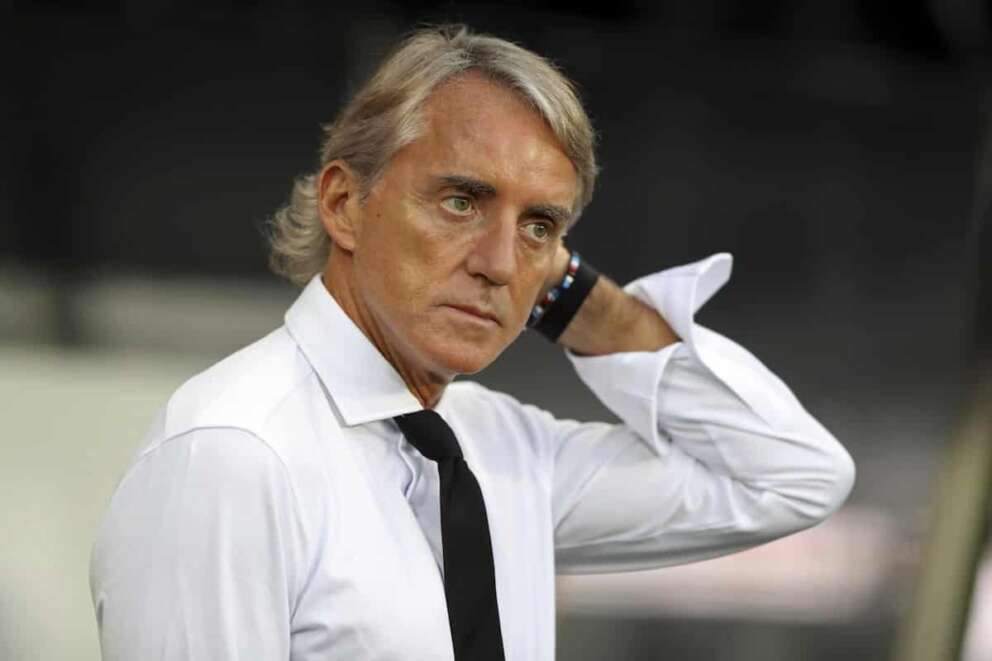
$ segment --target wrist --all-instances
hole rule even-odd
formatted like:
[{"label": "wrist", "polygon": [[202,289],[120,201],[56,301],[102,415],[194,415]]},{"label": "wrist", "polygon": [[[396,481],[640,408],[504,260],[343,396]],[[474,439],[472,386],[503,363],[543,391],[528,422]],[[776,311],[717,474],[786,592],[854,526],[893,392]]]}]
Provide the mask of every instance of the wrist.
[{"label": "wrist", "polygon": [[651,352],[656,351],[680,339],[660,314],[648,305],[626,293],[613,281],[604,276],[599,279],[573,320],[557,341],[577,355],[590,356],[629,352]]},{"label": "wrist", "polygon": [[550,289],[534,307],[526,327],[533,328],[553,342],[557,341],[579,310],[599,279],[599,273],[583,261],[577,252],[571,252],[561,281]]}]

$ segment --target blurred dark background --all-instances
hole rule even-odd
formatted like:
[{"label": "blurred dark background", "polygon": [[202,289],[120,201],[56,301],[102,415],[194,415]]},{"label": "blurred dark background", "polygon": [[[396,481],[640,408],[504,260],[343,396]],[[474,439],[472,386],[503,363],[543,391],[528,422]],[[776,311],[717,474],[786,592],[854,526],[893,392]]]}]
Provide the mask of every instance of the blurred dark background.
[{"label": "blurred dark background", "polygon": [[[605,607],[567,608],[570,592],[563,591],[559,658],[834,659],[878,659],[890,653],[898,619],[905,609],[936,470],[989,334],[987,219],[992,180],[988,149],[992,12],[979,0],[901,2],[744,0],[476,3],[177,2],[157,0],[102,5],[72,2],[15,3],[0,12],[1,116],[0,231],[0,392],[76,395],[83,391],[114,395],[135,363],[151,403],[196,371],[276,325],[296,292],[267,273],[264,221],[288,196],[293,176],[314,169],[320,130],[401,35],[422,23],[459,22],[518,42],[554,60],[576,81],[600,135],[601,176],[596,196],[569,242],[619,282],[725,250],[736,256],[732,282],[701,312],[700,321],[748,347],[787,382],[811,411],[849,447],[860,469],[844,539],[873,532],[880,553],[863,560],[862,597],[844,617],[747,617],[747,604],[686,616],[668,594],[669,606],[618,615]],[[562,356],[527,334],[479,379],[568,417],[602,417],[605,411],[575,380]],[[84,566],[87,537],[143,428],[117,425],[109,436],[74,441],[73,457],[88,467],[91,503],[60,556],[67,573]],[[9,631],[8,652],[62,644],[91,659],[96,637],[80,577],[72,573],[76,624],[57,642],[36,640],[18,605],[17,577],[43,571],[22,558],[1,575],[0,632]],[[50,474],[51,462],[65,462],[64,439],[53,431],[28,444],[16,472]],[[968,659],[992,659],[992,640],[971,634]],[[55,385],[64,374],[85,374],[99,381]],[[21,412],[45,405],[7,398]],[[24,479],[26,498],[48,493]],[[116,415],[105,398],[94,400],[107,417]],[[39,510],[64,502],[53,496]]]}]

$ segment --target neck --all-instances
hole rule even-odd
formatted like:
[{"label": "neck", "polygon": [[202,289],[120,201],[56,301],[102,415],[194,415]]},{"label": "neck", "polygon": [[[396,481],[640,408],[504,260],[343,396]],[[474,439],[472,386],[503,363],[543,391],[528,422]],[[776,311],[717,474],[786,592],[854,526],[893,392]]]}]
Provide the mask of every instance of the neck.
[{"label": "neck", "polygon": [[426,409],[432,409],[440,400],[446,386],[452,381],[453,377],[418,367],[399,350],[398,342],[389,340],[390,333],[378,321],[365,304],[361,295],[356,291],[351,266],[352,255],[338,250],[332,245],[331,254],[322,276],[324,286],[343,310],[402,378],[408,389]]}]

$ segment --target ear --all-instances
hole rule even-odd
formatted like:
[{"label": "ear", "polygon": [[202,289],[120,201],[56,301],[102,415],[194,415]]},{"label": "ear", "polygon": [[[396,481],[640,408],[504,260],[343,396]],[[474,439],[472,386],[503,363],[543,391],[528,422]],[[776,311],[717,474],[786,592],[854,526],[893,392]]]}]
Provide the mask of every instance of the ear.
[{"label": "ear", "polygon": [[336,246],[349,252],[354,250],[360,229],[361,216],[360,209],[360,188],[358,178],[343,160],[335,160],[325,165],[319,174],[318,187],[318,209],[322,223],[331,240]]}]

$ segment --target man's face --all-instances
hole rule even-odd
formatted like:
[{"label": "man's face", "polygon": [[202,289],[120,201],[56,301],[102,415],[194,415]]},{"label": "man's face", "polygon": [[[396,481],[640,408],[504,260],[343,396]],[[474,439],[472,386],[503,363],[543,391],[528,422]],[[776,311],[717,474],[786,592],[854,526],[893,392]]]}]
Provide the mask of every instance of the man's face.
[{"label": "man's face", "polygon": [[424,106],[422,136],[396,154],[363,205],[353,253],[353,282],[356,296],[387,343],[409,366],[443,376],[476,372],[491,363],[520,333],[550,268],[577,196],[579,178],[545,121],[513,93],[477,75],[467,75],[438,87]]}]

